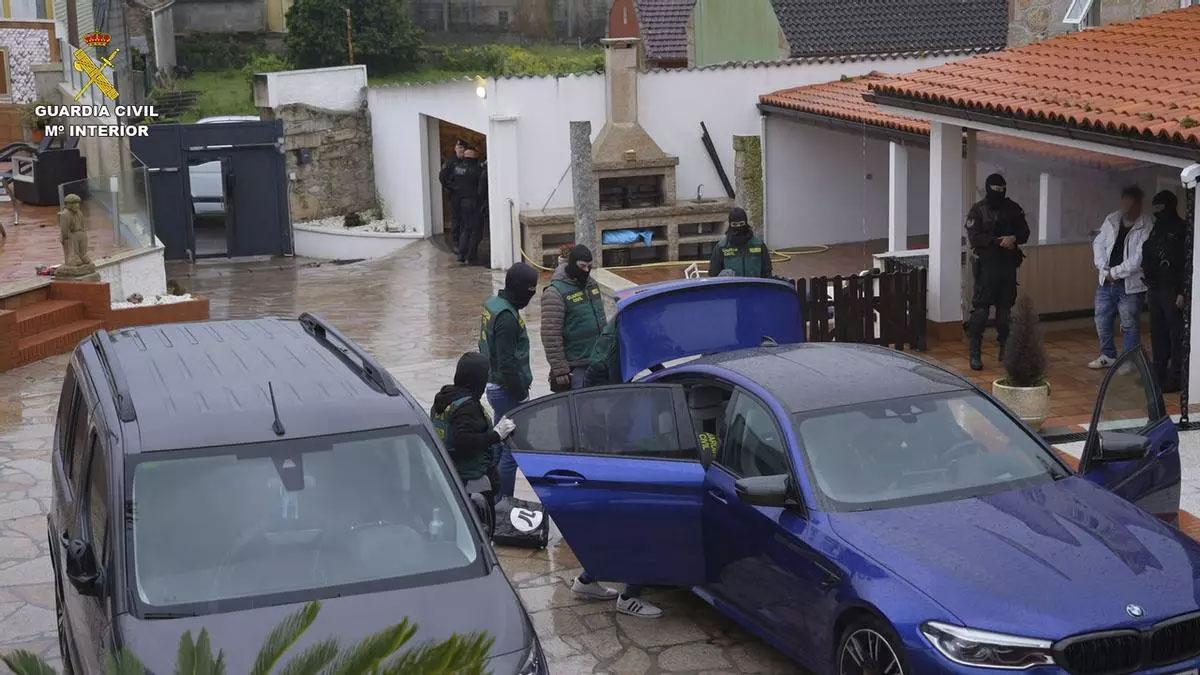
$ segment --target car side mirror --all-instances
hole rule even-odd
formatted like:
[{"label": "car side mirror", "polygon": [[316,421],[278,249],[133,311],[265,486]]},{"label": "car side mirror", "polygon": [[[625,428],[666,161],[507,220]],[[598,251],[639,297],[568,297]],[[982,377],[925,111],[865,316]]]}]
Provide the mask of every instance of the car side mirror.
[{"label": "car side mirror", "polygon": [[100,580],[101,576],[92,545],[79,539],[72,539],[68,541],[65,541],[65,549],[64,553],[66,574],[74,588],[82,595],[95,596],[100,594]]},{"label": "car side mirror", "polygon": [[1099,445],[1095,460],[1100,462],[1133,461],[1145,458],[1149,450],[1150,441],[1147,437],[1135,434],[1115,432],[1100,432],[1099,437]]},{"label": "car side mirror", "polygon": [[786,474],[742,478],[735,482],[735,490],[740,500],[744,503],[756,506],[773,507],[787,507],[793,505],[790,476]]}]

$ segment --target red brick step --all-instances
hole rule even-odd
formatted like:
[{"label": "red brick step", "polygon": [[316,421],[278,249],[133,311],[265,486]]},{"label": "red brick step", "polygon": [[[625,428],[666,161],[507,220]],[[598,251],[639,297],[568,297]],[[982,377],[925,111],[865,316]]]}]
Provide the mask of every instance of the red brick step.
[{"label": "red brick step", "polygon": [[98,320],[80,319],[38,333],[29,337],[23,337],[18,342],[17,366],[27,364],[55,355],[69,352],[80,342],[102,327],[102,322]]},{"label": "red brick step", "polygon": [[51,329],[57,326],[62,326],[85,318],[85,307],[82,302],[67,300],[43,300],[36,303],[16,309],[18,332],[19,338],[27,338]]}]

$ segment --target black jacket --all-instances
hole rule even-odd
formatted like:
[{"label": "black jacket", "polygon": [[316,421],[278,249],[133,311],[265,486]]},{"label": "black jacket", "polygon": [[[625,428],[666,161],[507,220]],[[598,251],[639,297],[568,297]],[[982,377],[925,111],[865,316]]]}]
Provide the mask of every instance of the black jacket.
[{"label": "black jacket", "polygon": [[455,374],[454,384],[444,385],[435,397],[431,411],[431,416],[439,415],[455,401],[464,398],[469,399],[457,407],[447,421],[453,445],[446,448],[460,473],[480,474],[483,467],[481,456],[488,451],[489,447],[500,442],[499,435],[492,429],[492,425],[480,401],[485,389],[488,375],[488,362],[486,357],[477,353],[469,353],[460,359]]},{"label": "black jacket", "polygon": [[1028,242],[1030,231],[1023,209],[1011,199],[1006,198],[997,206],[993,206],[985,199],[974,204],[968,213],[966,224],[969,244],[974,254],[980,258],[980,262],[986,265],[994,264],[1018,266],[1024,257],[1019,248],[1010,250],[999,246],[998,239],[1005,236],[1015,236],[1017,246],[1023,245]]},{"label": "black jacket", "polygon": [[484,168],[478,159],[461,158],[452,158],[443,168],[439,174],[439,180],[444,188],[450,192],[452,200],[459,201],[466,199],[479,200],[486,195],[486,188],[481,188],[484,176]]},{"label": "black jacket", "polygon": [[1142,265],[1145,282],[1150,289],[1169,289],[1177,295],[1183,294],[1184,284],[1184,268],[1188,251],[1185,250],[1186,224],[1175,212],[1156,215],[1154,225],[1142,248]]}]

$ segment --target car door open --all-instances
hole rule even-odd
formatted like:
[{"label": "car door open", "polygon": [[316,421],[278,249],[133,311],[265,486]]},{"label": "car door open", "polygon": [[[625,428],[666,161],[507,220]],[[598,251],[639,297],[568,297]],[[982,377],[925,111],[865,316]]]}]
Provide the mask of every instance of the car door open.
[{"label": "car door open", "polygon": [[1180,498],[1181,471],[1177,427],[1167,413],[1143,350],[1139,347],[1122,356],[1110,369],[1102,383],[1081,459],[1080,472],[1084,477],[1136,504],[1167,522],[1177,523]]},{"label": "car door open", "polygon": [[681,385],[637,384],[592,388],[543,398],[509,413],[517,428],[507,443],[522,470],[585,569],[595,578],[611,581],[691,587],[704,582],[701,506],[705,472]]}]

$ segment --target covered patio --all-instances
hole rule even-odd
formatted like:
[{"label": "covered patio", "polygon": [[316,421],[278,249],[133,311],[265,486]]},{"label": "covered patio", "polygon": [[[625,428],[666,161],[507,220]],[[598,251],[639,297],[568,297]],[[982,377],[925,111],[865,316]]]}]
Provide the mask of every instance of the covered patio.
[{"label": "covered patio", "polygon": [[[887,113],[921,119],[929,124],[929,320],[957,334],[963,317],[962,235],[966,200],[962,182],[970,168],[962,151],[962,137],[984,133],[1104,155],[1157,166],[1166,174],[1178,176],[1171,186],[1185,192],[1191,252],[1185,321],[1195,319],[1196,278],[1190,274],[1198,254],[1194,237],[1196,176],[1200,168],[1200,63],[1194,57],[1200,50],[1200,6],[1085,31],[868,84],[865,98]],[[1200,376],[1196,362],[1186,363],[1184,397]],[[1197,336],[1185,328],[1185,348],[1196,349]]]}]

